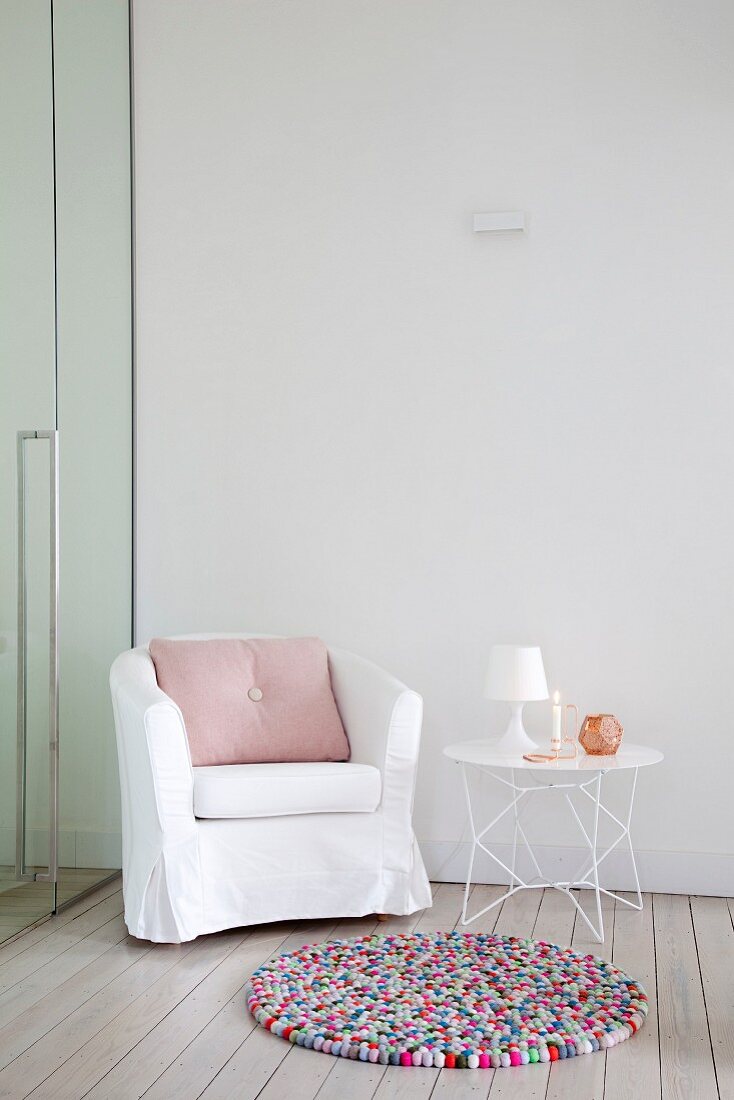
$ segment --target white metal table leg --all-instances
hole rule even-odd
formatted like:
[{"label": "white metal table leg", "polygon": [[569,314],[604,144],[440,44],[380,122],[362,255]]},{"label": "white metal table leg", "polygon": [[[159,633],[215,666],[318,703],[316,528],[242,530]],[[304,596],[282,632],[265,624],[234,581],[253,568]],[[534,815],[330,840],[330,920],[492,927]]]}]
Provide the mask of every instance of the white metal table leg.
[{"label": "white metal table leg", "polygon": [[597,851],[598,843],[599,812],[600,806],[603,771],[597,774],[592,845],[593,879],[595,887],[599,943],[604,941],[604,929],[599,880]]},{"label": "white metal table leg", "polygon": [[[601,807],[601,781],[604,773],[599,771],[594,780],[578,785],[578,789],[594,801],[594,811],[592,831],[590,836],[579,815],[570,796],[565,793],[565,800],[583,836],[591,857],[590,862],[585,866],[583,874],[574,876],[570,881],[558,885],[564,887],[580,915],[599,942],[603,942],[604,937],[603,914],[601,903],[601,893],[607,893],[600,887],[598,869],[601,860],[598,856],[598,838],[599,812]],[[597,915],[597,927],[592,923],[582,906],[570,892],[576,886],[590,886],[595,892]],[[595,790],[594,796],[590,794],[586,788],[593,783]],[[587,879],[590,873],[593,880]],[[608,854],[609,848],[604,854]]]},{"label": "white metal table leg", "polygon": [[641,911],[643,906],[640,884],[632,842],[630,828],[635,796],[639,768],[635,768],[634,771],[627,816],[626,823],[626,836],[635,882],[637,898],[637,905],[633,905],[625,899],[619,899],[628,905]]},{"label": "white metal table leg", "polygon": [[[510,810],[514,811],[526,792],[512,784],[514,796],[511,802],[500,811],[491,822],[478,832],[476,827],[472,804],[466,764],[462,762],[462,777],[472,837],[472,842],[464,894],[461,920],[463,925],[468,925],[499,905],[507,898],[520,889],[533,888],[524,882],[517,874],[514,868],[510,868],[483,844],[482,840],[490,831]],[[468,901],[471,889],[474,861],[477,848],[481,848],[492,859],[511,877],[510,888],[499,898],[470,917],[467,916]]]},{"label": "white metal table leg", "polygon": [[[511,791],[512,799],[485,827],[477,828],[472,802],[467,763],[462,761],[462,776],[472,838],[471,849],[464,892],[461,921],[464,926],[470,924],[520,890],[550,888],[557,889],[567,896],[599,942],[604,941],[604,923],[601,894],[608,896],[635,909],[642,909],[642,899],[630,831],[638,769],[635,768],[626,820],[622,821],[602,804],[602,781],[605,771],[601,769],[583,782],[569,783],[555,782],[526,787],[517,785],[514,768],[511,772],[511,782],[490,771],[490,775]],[[587,860],[582,873],[567,881],[550,881],[543,873],[520,819],[520,803],[528,794],[551,789],[563,791],[566,802],[583,836],[588,851]],[[509,877],[509,888],[502,896],[472,916],[467,916],[469,898],[477,849],[482,849]],[[600,886],[599,866],[625,837],[627,842],[635,878],[637,902],[632,902]],[[483,841],[498,822],[513,810],[514,824],[511,865],[507,866]],[[518,836],[527,849],[540,881],[525,881],[517,872],[517,858]],[[593,802],[593,820],[591,830],[587,830],[568,792],[569,788],[579,791]],[[599,825],[601,812],[619,827],[620,833],[603,852],[599,854]],[[587,887],[594,891],[596,906],[596,926],[571,891],[579,887]]]},{"label": "white metal table leg", "polygon": [[[600,887],[600,892],[633,909],[641,912],[643,905],[638,874],[630,830],[636,789],[637,779],[639,768],[634,768],[626,819],[622,821],[600,802],[599,809],[612,821],[619,827],[620,831],[616,838],[597,859],[597,867],[615,849],[622,840],[626,839],[635,881],[635,889],[637,896],[637,901],[633,902],[613,892]],[[592,864],[587,864],[577,880],[581,885],[592,885],[586,881],[592,869]],[[586,785],[580,785],[579,790],[591,800],[595,797],[586,789]],[[583,832],[583,828],[572,804],[571,809]]]},{"label": "white metal table leg", "polygon": [[[516,868],[517,843],[518,831],[518,805],[515,801],[514,810],[514,825],[513,836],[512,859],[511,863],[512,875],[510,885],[514,884],[516,880],[515,872]],[[516,788],[515,774],[515,770],[511,769],[511,780],[513,788]]]}]

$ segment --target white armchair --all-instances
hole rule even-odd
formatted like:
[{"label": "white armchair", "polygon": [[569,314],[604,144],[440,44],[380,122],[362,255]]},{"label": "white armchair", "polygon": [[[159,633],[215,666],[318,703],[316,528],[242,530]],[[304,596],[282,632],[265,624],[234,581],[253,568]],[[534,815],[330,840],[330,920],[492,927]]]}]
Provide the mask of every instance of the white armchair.
[{"label": "white armchair", "polygon": [[[373,913],[405,914],[431,905],[431,892],[411,821],[422,717],[422,698],[375,665],[346,651],[328,648],[333,689],[352,752],[349,763],[307,764],[258,764],[192,768],[181,710],[158,686],[147,646],[122,653],[112,665],[110,680],[117,737],[122,799],[123,883],[126,923],[131,935],[159,942],[182,942],[220,929],[287,919],[355,916]],[[188,635],[195,638],[257,636],[253,635]]]}]

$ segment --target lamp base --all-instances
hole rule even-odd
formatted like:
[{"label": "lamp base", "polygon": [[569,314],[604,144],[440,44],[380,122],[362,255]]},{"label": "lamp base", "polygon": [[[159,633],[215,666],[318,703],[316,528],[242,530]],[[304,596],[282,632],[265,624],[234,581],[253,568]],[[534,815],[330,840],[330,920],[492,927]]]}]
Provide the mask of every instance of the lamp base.
[{"label": "lamp base", "polygon": [[507,728],[495,746],[500,753],[510,755],[522,755],[526,753],[537,752],[539,747],[529,736],[524,728],[522,714],[525,703],[510,703],[511,715]]}]

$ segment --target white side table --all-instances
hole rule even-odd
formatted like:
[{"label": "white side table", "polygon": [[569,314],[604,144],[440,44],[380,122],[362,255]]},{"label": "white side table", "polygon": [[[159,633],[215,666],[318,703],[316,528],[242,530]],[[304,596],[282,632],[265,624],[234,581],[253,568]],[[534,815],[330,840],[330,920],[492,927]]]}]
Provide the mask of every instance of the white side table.
[{"label": "white side table", "polygon": [[[601,894],[605,894],[635,909],[642,910],[642,899],[630,832],[630,827],[639,768],[661,762],[664,755],[655,749],[623,743],[614,756],[589,756],[580,747],[577,759],[554,762],[531,763],[518,756],[500,754],[490,740],[475,740],[453,744],[444,749],[444,754],[461,766],[472,836],[472,846],[463,901],[462,924],[468,925],[518,891],[525,889],[555,888],[568,896],[598,940],[603,942],[604,934]],[[522,812],[533,793],[554,789],[562,796],[582,834],[588,852],[582,870],[572,880],[553,881],[544,876],[522,824]],[[476,849],[481,849],[510,876],[509,888],[501,897],[470,917],[466,916]],[[469,767],[488,774],[509,792],[509,803],[487,824],[479,828],[472,800],[468,776]],[[627,843],[637,892],[637,904],[603,888],[599,880],[599,866],[624,839]],[[631,780],[627,812],[622,821],[602,803],[602,779],[609,771],[629,771]],[[514,831],[511,866],[507,866],[488,846],[491,830],[509,813],[514,813]],[[594,889],[596,899],[597,927],[587,916],[571,891],[581,887]],[[525,844],[537,874],[526,881],[516,873],[518,837]],[[619,833],[611,844],[600,854],[598,847],[600,813],[604,814],[617,826]],[[585,826],[571,796],[575,792],[592,803],[591,826]]]}]

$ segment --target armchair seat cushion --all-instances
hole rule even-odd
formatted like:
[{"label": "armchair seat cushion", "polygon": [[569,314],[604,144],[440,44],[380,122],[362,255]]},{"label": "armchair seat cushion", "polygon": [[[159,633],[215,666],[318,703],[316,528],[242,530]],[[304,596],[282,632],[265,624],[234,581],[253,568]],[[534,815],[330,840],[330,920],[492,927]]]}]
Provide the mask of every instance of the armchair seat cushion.
[{"label": "armchair seat cushion", "polygon": [[377,809],[381,798],[381,776],[378,768],[365,764],[335,762],[309,763],[246,764],[193,767],[194,814],[198,818],[258,818],[301,814],[353,812],[371,813]]}]

